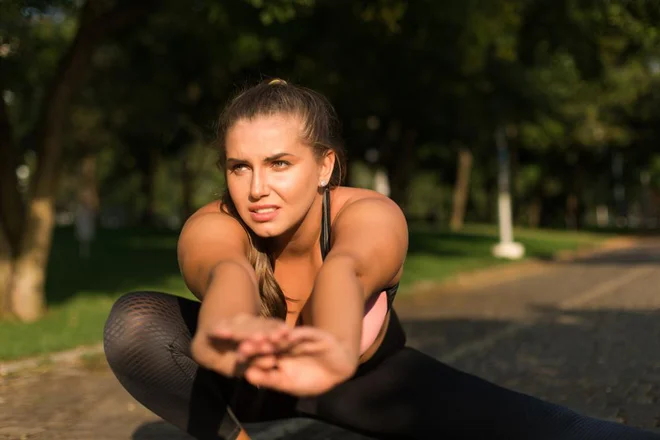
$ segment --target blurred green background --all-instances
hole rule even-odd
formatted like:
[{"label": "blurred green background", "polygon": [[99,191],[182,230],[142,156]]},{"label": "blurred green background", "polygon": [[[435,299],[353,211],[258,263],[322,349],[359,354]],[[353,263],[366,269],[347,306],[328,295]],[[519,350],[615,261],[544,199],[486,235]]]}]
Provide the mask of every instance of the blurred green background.
[{"label": "blurred green background", "polygon": [[[404,209],[411,226],[411,244],[402,294],[412,294],[416,281],[443,281],[460,272],[506,262],[492,256],[491,247],[498,242],[498,172],[507,158],[515,239],[525,245],[527,258],[550,258],[556,251],[595,245],[617,234],[656,234],[660,225],[660,2],[652,0],[500,0],[490,1],[304,0],[162,1],[144,0],[0,1],[0,359],[15,358],[99,341],[103,322],[114,298],[126,291],[147,287],[187,295],[177,269],[175,247],[178,230],[191,212],[220,195],[224,179],[216,164],[214,124],[226,100],[244,86],[275,76],[324,92],[339,111],[349,158],[348,185],[372,188],[388,194]],[[89,250],[79,247],[74,229],[82,214],[89,213],[97,232]]]}]

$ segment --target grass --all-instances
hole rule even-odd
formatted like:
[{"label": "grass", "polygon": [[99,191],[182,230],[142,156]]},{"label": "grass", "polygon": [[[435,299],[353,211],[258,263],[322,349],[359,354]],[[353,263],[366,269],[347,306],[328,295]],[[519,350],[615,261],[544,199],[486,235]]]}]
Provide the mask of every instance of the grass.
[{"label": "grass", "polygon": [[[55,231],[46,284],[48,311],[44,318],[35,323],[0,322],[0,360],[9,360],[58,351],[101,341],[104,322],[113,303],[121,294],[134,290],[156,290],[191,297],[180,277],[176,260],[176,233],[146,229],[116,230],[101,230],[92,250],[92,258],[86,261],[79,258],[72,229],[60,228]],[[491,247],[497,242],[497,227],[485,225],[470,225],[459,233],[421,227],[412,227],[409,254],[402,283],[402,294],[409,294],[416,281],[442,281],[458,273],[505,263],[490,256]],[[548,258],[557,251],[593,245],[612,235],[558,231],[518,230],[515,237],[525,245],[528,257]]]},{"label": "grass", "polygon": [[[512,264],[508,261],[493,257],[490,250],[498,241],[498,228],[494,225],[468,225],[458,233],[447,230],[440,230],[422,226],[411,228],[409,251],[401,284],[403,294],[409,293],[416,282],[423,281],[442,282],[458,274],[498,265]],[[616,236],[612,233],[582,232],[517,228],[514,232],[515,241],[521,242],[525,248],[525,258],[550,259],[559,251],[582,249],[595,246],[607,239]]]},{"label": "grass", "polygon": [[114,301],[123,293],[134,290],[159,290],[190,297],[179,274],[175,251],[177,237],[176,233],[142,229],[133,229],[128,231],[110,230],[101,230],[92,250],[92,257],[88,260],[79,259],[77,246],[70,228],[62,228],[55,231],[46,284],[48,311],[43,319],[35,323],[0,322],[0,360],[14,359],[72,348],[80,345],[93,344],[101,341],[104,322]]}]

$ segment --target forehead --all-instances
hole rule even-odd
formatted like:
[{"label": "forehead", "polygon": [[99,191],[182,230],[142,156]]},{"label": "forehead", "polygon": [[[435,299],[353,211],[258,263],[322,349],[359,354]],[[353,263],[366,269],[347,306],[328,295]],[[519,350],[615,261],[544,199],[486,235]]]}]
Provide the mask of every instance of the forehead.
[{"label": "forehead", "polygon": [[297,154],[310,149],[301,141],[302,123],[299,117],[284,115],[270,115],[268,116],[260,116],[250,119],[242,119],[233,124],[226,134],[226,140],[225,144],[228,157],[264,157],[283,152]]}]

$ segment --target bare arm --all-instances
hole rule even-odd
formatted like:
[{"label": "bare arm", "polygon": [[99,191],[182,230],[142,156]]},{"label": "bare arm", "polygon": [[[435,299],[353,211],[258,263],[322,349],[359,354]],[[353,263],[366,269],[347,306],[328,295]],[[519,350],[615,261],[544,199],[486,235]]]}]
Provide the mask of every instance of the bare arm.
[{"label": "bare arm", "polygon": [[180,235],[177,250],[180,269],[186,285],[202,302],[199,320],[200,325],[206,324],[207,321],[228,318],[241,314],[257,314],[259,310],[259,295],[255,273],[247,258],[249,244],[247,234],[235,219],[221,212],[202,212],[192,216],[186,223]]},{"label": "bare arm", "polygon": [[389,199],[378,197],[360,199],[348,205],[336,218],[333,230],[334,240],[332,247],[316,279],[313,292],[309,300],[311,311],[312,325],[328,332],[335,336],[357,363],[360,353],[361,327],[365,301],[370,295],[387,287],[398,273],[403,265],[408,245],[408,232],[405,218],[399,207]]}]

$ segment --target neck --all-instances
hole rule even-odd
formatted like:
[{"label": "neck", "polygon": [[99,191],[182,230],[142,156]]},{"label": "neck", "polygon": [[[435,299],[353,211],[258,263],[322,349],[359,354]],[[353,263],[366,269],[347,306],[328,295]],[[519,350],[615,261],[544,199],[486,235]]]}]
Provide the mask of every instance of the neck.
[{"label": "neck", "polygon": [[315,199],[309,210],[303,218],[303,220],[281,236],[273,238],[269,244],[270,250],[274,259],[280,260],[300,258],[306,256],[315,255],[316,250],[320,248],[321,219],[323,198],[323,194],[319,194]]}]

